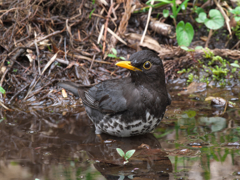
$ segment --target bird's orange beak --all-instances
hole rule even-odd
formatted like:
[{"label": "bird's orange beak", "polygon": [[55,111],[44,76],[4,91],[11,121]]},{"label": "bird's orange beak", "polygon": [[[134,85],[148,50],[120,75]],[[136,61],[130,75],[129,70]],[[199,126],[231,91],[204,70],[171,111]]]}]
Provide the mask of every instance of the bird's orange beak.
[{"label": "bird's orange beak", "polygon": [[131,61],[120,61],[115,64],[116,65],[120,67],[128,69],[134,71],[142,71],[142,70],[131,65]]}]

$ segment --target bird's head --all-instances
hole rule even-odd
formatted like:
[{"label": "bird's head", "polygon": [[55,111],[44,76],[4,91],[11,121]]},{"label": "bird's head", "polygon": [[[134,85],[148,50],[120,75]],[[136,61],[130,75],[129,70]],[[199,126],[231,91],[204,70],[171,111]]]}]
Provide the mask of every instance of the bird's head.
[{"label": "bird's head", "polygon": [[163,66],[162,61],[155,52],[154,52],[150,50],[142,50],[131,55],[131,56],[128,61],[121,61],[115,64],[118,66],[129,69],[131,73],[131,76],[134,81],[137,81],[141,79],[141,81],[152,81],[159,82],[165,84],[165,75]]}]

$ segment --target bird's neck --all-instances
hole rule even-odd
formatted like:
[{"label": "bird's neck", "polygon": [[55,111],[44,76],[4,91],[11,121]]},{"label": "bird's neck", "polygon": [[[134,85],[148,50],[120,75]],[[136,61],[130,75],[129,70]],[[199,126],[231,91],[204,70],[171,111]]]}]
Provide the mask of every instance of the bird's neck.
[{"label": "bird's neck", "polygon": [[141,86],[141,85],[145,86],[146,85],[150,85],[152,87],[166,88],[165,78],[164,74],[163,77],[159,77],[159,76],[155,78],[146,76],[139,77],[141,76],[136,77],[132,76],[134,77],[131,77],[133,83],[137,86]]}]

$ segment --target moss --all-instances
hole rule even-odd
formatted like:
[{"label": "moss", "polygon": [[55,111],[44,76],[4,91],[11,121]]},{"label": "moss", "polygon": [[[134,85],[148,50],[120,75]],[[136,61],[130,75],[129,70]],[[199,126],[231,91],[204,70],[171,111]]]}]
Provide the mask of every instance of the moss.
[{"label": "moss", "polygon": [[230,64],[226,59],[224,59],[219,56],[215,56],[213,52],[206,48],[204,51],[204,58],[208,59],[207,63],[206,60],[202,61],[203,60],[198,60],[198,64],[187,69],[184,69],[180,71],[177,72],[181,73],[185,73],[188,74],[188,78],[187,82],[190,83],[194,81],[198,81],[208,83],[213,80],[217,83],[222,86],[225,86],[231,82],[227,80],[230,78],[239,78],[240,70],[240,66],[238,61],[233,61],[235,62]]}]

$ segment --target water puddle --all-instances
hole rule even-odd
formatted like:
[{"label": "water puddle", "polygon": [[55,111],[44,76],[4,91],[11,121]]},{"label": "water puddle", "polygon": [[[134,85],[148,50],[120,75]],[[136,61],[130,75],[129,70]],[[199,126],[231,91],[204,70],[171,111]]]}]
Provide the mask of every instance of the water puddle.
[{"label": "water puddle", "polygon": [[[111,136],[104,134],[100,137],[95,135],[94,129],[84,111],[73,113],[53,113],[59,112],[59,108],[48,110],[34,110],[30,112],[19,111],[9,112],[2,111],[2,118],[0,124],[0,133],[1,137],[0,144],[0,156],[1,180],[19,179],[29,180],[36,179],[61,179],[65,180],[86,179],[95,179],[99,180],[104,179],[168,179],[172,180],[179,179],[205,179],[209,180],[228,179],[240,179],[240,125],[239,91],[220,89],[215,89],[205,88],[197,93],[180,93],[184,89],[179,90],[177,85],[170,87],[173,102],[168,108],[164,119],[153,133],[129,138],[120,138]],[[210,102],[204,99],[209,96],[220,97],[235,103],[234,107],[223,108],[212,106]],[[136,150],[128,163],[124,164],[124,159],[117,153],[116,148],[120,148],[125,152],[132,149]]]}]

